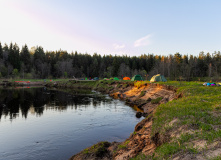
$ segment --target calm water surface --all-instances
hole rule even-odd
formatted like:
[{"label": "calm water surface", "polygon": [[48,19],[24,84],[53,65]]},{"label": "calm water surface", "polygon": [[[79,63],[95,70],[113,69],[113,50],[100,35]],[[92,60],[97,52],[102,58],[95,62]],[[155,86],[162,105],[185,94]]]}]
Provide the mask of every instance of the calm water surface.
[{"label": "calm water surface", "polygon": [[69,158],[80,151],[100,141],[122,141],[129,137],[130,133],[132,133],[136,124],[141,120],[135,117],[135,111],[130,107],[125,105],[124,102],[110,98],[109,96],[100,94],[96,92],[84,91],[70,91],[66,92],[57,90],[51,90],[44,88],[8,88],[6,89],[0,88],[0,160],[31,160],[35,159],[44,160],[64,160]]}]

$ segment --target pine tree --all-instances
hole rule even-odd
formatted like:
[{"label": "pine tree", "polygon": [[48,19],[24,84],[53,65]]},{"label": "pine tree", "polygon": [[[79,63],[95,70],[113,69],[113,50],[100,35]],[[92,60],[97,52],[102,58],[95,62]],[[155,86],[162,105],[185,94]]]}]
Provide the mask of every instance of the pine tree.
[{"label": "pine tree", "polygon": [[10,44],[8,58],[9,63],[13,66],[14,69],[16,69],[20,70],[20,63],[19,52],[19,48],[15,42],[14,46],[11,42]]}]

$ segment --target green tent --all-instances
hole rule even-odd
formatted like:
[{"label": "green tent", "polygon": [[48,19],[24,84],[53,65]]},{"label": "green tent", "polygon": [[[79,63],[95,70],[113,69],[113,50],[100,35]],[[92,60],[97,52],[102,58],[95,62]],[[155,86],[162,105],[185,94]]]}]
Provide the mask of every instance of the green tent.
[{"label": "green tent", "polygon": [[142,81],[143,79],[141,75],[136,75],[130,80],[133,81]]},{"label": "green tent", "polygon": [[150,82],[156,82],[160,81],[165,82],[167,81],[165,77],[163,75],[157,74],[158,75],[154,75],[151,79]]},{"label": "green tent", "polygon": [[114,77],[114,80],[120,80],[116,77]]}]

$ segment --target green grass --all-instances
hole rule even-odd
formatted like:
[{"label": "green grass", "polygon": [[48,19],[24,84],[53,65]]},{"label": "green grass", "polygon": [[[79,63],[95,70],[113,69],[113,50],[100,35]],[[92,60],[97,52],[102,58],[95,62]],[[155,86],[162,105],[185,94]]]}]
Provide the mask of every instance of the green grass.
[{"label": "green grass", "polygon": [[167,158],[171,155],[175,153],[176,153],[181,150],[181,148],[179,144],[175,142],[171,143],[165,143],[165,144],[161,146],[156,149],[156,153],[157,153],[159,158]]},{"label": "green grass", "polygon": [[184,153],[190,153],[195,154],[199,153],[198,148],[194,148],[192,144],[190,145],[186,145],[186,141],[187,142],[194,139],[194,136],[189,134],[184,134],[180,136],[180,138],[174,140],[174,141],[166,143],[158,147],[155,152],[155,158],[158,159],[167,159],[177,152],[182,151]]},{"label": "green grass", "polygon": [[221,160],[221,153],[220,155],[209,159],[210,160]]},{"label": "green grass", "polygon": [[[215,140],[221,140],[221,127],[220,129],[221,121],[221,87],[206,87],[202,85],[202,82],[178,82],[170,81],[172,82],[161,83],[159,84],[172,85],[178,88],[177,91],[179,93],[183,93],[183,98],[171,101],[165,104],[161,104],[156,110],[154,115],[154,119],[152,129],[152,136],[156,133],[164,134],[169,131],[176,130],[182,126],[184,126],[188,129],[190,129],[194,132],[191,134],[184,134],[179,138],[175,138],[157,148],[156,152],[159,157],[163,158],[167,158],[172,155],[180,151],[194,153],[198,153],[197,148],[189,146],[192,140],[205,140],[209,143],[211,143]],[[173,119],[178,119],[179,121],[171,127],[163,127],[168,125]],[[215,113],[220,115],[215,117]]]},{"label": "green grass", "polygon": [[131,141],[128,140],[122,144],[118,145],[118,149],[122,149],[126,148],[127,144]]}]

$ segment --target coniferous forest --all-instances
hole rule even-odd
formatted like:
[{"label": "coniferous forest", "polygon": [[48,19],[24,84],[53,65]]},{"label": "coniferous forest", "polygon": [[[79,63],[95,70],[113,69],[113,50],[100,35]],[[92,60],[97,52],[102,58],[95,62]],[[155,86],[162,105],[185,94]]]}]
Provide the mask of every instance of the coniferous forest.
[{"label": "coniferous forest", "polygon": [[96,53],[92,55],[85,53],[86,54],[78,53],[77,51],[70,53],[62,50],[56,51],[46,51],[40,46],[29,48],[26,44],[20,49],[16,43],[14,44],[10,43],[10,45],[4,44],[4,47],[0,42],[0,78],[72,78],[98,77],[102,78],[117,77],[121,78],[126,76],[131,77],[136,74],[139,74],[148,79],[153,75],[157,74],[161,74],[170,79],[171,80],[179,80],[177,79],[191,80],[196,77],[200,78],[203,77],[219,77],[221,73],[221,56],[220,51],[216,51],[213,53],[207,53],[201,52],[196,56],[187,54],[183,55],[178,52],[172,55],[162,56],[154,54],[144,54],[140,56],[132,56],[134,57],[126,56],[106,55],[102,56]]}]

